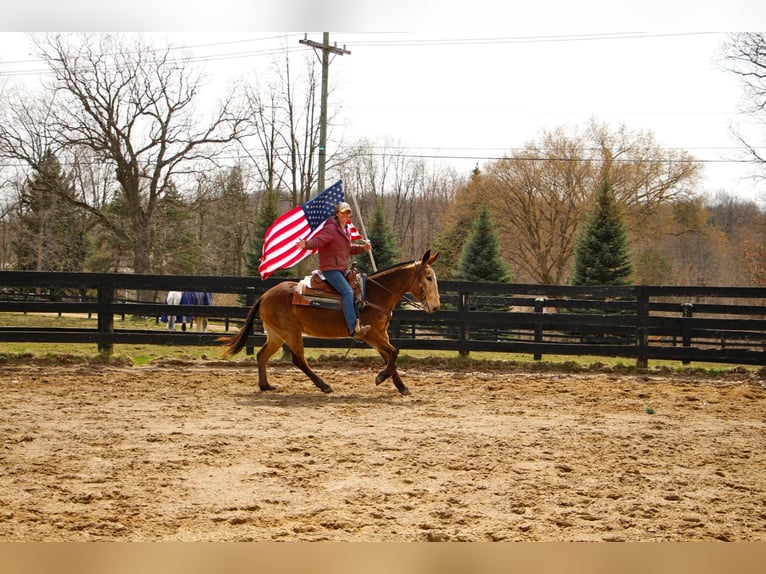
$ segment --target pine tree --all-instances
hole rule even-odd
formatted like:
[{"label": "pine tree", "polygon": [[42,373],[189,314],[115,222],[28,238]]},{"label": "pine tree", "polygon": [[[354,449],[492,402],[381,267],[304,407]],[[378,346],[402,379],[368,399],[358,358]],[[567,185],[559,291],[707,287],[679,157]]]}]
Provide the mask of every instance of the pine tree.
[{"label": "pine tree", "polygon": [[483,201],[482,175],[477,165],[472,172],[468,185],[458,191],[444,218],[444,226],[434,242],[434,251],[439,253],[439,257],[434,266],[440,278],[446,280],[455,278],[459,267],[461,254],[471,231],[474,220],[473,214],[479,209]]},{"label": "pine tree", "polygon": [[458,271],[454,279],[470,281],[510,282],[511,277],[500,257],[498,237],[486,204],[482,204],[478,214],[472,226],[461,255]]},{"label": "pine tree", "polygon": [[70,179],[64,172],[58,159],[51,151],[47,151],[36,170],[24,187],[19,202],[19,221],[20,225],[19,238],[14,244],[18,268],[24,270],[53,271],[82,271],[86,260],[87,250],[86,230],[89,224],[89,218],[82,215],[74,205],[73,190]]},{"label": "pine tree", "polygon": [[586,226],[579,238],[575,253],[575,267],[571,285],[627,285],[632,271],[632,266],[629,258],[626,231],[611,185],[605,176],[596,194],[594,209]]},{"label": "pine tree", "polygon": [[446,280],[455,278],[458,271],[460,261],[460,257],[469,235],[473,222],[470,212],[463,212],[451,227],[443,229],[439,234],[434,244],[434,251],[439,253],[439,257],[434,266],[440,278]]},{"label": "pine tree", "polygon": [[[277,190],[267,190],[264,195],[262,204],[257,217],[250,242],[249,249],[245,254],[246,260],[246,270],[248,275],[253,276],[259,276],[258,268],[260,264],[260,260],[262,253],[264,237],[269,227],[279,216],[279,198]],[[272,277],[278,278],[290,277],[295,273],[289,269],[281,269],[274,272]]]},{"label": "pine tree", "polygon": [[199,243],[196,237],[196,227],[189,206],[173,183],[169,182],[165,192],[158,204],[156,221],[162,221],[161,225],[156,229],[152,252],[152,267],[165,273],[172,274],[189,274],[200,273],[200,262],[201,256]]},{"label": "pine tree", "polygon": [[[399,263],[400,253],[395,235],[386,220],[382,205],[378,201],[369,230],[368,237],[372,244],[374,257],[377,269],[381,270]],[[355,257],[356,262],[359,269],[368,274],[372,272],[372,264],[369,256],[367,252]]]}]

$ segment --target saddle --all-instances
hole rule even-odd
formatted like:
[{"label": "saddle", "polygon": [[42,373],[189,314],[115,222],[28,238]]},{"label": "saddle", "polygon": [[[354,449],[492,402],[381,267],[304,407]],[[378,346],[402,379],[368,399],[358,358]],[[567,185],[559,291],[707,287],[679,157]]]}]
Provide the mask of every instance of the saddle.
[{"label": "saddle", "polygon": [[[292,300],[293,305],[317,307],[332,309],[341,309],[341,296],[325,279],[320,270],[315,270],[310,274],[297,283]],[[363,302],[362,292],[362,286],[364,279],[364,275],[354,265],[346,272],[345,276],[354,292],[354,297],[358,307]]]}]

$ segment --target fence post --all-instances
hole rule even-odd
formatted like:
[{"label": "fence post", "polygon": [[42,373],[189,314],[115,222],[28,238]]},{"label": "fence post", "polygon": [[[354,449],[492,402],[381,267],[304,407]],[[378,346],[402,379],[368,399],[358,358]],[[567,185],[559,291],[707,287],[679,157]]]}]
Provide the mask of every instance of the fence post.
[{"label": "fence post", "polygon": [[[688,321],[682,321],[682,347],[691,347],[691,328]],[[694,305],[691,303],[681,303],[682,317],[683,319],[690,318],[693,316],[693,309]],[[687,359],[682,361],[682,365],[687,365],[691,362]]]},{"label": "fence post", "polygon": [[[536,323],[534,329],[534,343],[541,343],[543,331],[541,323]],[[541,314],[544,312],[544,303],[545,299],[541,298],[535,298],[534,312]],[[536,353],[532,356],[534,360],[537,361],[541,360],[542,356],[540,353]]]},{"label": "fence post", "polygon": [[641,285],[638,289],[636,304],[636,322],[637,328],[636,337],[636,341],[638,349],[636,364],[636,368],[648,368],[648,359],[647,355],[648,339],[648,334],[649,298],[646,292],[645,286]]},{"label": "fence post", "polygon": [[[256,299],[256,293],[254,287],[246,287],[246,305],[250,308],[255,303]],[[254,347],[251,345],[246,345],[245,349],[246,351],[246,355],[254,355]],[[247,335],[248,339],[251,333],[248,333]]]},{"label": "fence post", "polygon": [[469,292],[459,292],[459,299],[460,336],[459,349],[459,356],[468,358],[469,354],[468,344],[470,336],[470,332],[468,324],[469,296]]},{"label": "fence post", "polygon": [[114,298],[114,286],[110,283],[104,283],[97,286],[98,314],[97,322],[98,324],[98,352],[110,356],[113,352],[114,317],[111,309]]}]

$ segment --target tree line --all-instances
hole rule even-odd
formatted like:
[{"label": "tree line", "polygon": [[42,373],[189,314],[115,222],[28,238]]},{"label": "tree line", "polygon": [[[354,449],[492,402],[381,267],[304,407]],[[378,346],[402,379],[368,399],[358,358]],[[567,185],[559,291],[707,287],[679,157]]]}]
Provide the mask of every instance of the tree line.
[{"label": "tree line", "polygon": [[[315,195],[319,133],[319,72],[314,57],[296,61],[285,53],[254,80],[232,84],[211,113],[199,111],[204,78],[177,47],[147,45],[141,38],[106,34],[41,34],[33,42],[51,73],[39,88],[4,85],[0,91],[0,192],[0,265],[3,269],[240,275],[256,275],[263,233],[279,214]],[[723,190],[714,198],[697,193],[702,167],[687,151],[662,149],[649,131],[591,121],[581,126],[547,128],[521,149],[480,166],[467,175],[427,160],[400,155],[393,140],[346,143],[332,137],[335,117],[330,116],[328,173],[339,173],[359,205],[358,224],[366,224],[378,269],[420,255],[428,247],[441,251],[436,266],[440,277],[548,284],[570,283],[578,277],[579,248],[606,184],[624,232],[624,247],[630,270],[625,280],[635,283],[703,285],[766,285],[765,214],[757,203],[736,197],[736,190]],[[281,275],[296,276],[315,264],[311,259]],[[358,265],[369,272],[372,261],[361,255]]]}]

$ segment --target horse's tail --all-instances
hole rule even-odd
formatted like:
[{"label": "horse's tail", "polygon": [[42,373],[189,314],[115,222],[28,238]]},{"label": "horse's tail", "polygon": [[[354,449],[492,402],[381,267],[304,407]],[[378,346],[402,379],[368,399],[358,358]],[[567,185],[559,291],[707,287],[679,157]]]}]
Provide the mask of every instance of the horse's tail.
[{"label": "horse's tail", "polygon": [[215,340],[224,344],[223,357],[238,353],[245,345],[248,337],[251,332],[260,304],[260,297],[252,306],[248,314],[244,324],[237,334],[229,337],[220,337]]}]

